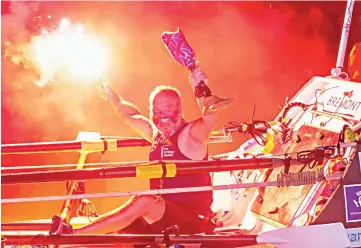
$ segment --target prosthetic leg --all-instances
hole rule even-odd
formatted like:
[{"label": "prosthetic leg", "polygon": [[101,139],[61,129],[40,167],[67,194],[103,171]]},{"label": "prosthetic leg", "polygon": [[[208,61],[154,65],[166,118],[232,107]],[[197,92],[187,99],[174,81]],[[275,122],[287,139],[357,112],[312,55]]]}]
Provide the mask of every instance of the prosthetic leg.
[{"label": "prosthetic leg", "polygon": [[[195,57],[195,53],[186,40],[184,35],[180,29],[178,28],[177,32],[164,32],[162,35],[162,40],[170,54],[176,62],[185,67],[193,74],[198,70],[200,70],[198,62]],[[217,96],[213,95],[210,89],[206,80],[202,80],[198,81],[190,80],[193,91],[197,99],[202,101],[203,109],[202,111],[204,115],[206,115],[219,109],[227,107],[233,100],[232,98],[224,99]]]}]

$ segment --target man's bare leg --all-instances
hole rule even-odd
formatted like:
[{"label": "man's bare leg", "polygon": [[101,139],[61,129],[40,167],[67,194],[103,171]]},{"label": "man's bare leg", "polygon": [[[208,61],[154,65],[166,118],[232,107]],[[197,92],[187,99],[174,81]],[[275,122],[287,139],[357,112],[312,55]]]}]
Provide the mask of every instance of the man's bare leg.
[{"label": "man's bare leg", "polygon": [[123,205],[103,215],[91,223],[78,229],[74,229],[73,232],[75,234],[103,234],[108,233],[115,232],[124,228],[129,225],[138,218],[142,217],[150,224],[151,224],[159,220],[163,217],[165,210],[165,204],[164,200],[155,196],[142,196],[138,197],[133,197]]}]

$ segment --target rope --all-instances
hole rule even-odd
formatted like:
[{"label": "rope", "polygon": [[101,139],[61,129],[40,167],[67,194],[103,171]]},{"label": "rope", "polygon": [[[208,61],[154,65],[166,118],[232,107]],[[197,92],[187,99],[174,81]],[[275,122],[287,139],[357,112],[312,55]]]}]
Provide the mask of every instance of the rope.
[{"label": "rope", "polygon": [[305,172],[284,174],[277,175],[277,181],[271,182],[262,182],[250,183],[234,184],[211,186],[205,186],[182,188],[158,189],[127,192],[120,192],[98,193],[89,194],[69,195],[35,197],[15,198],[9,198],[1,199],[1,204],[34,202],[63,200],[74,199],[85,199],[113,197],[132,196],[139,196],[163,194],[182,193],[196,192],[218,190],[225,190],[245,188],[254,188],[275,186],[280,187],[297,186],[310,184],[314,184],[318,181],[331,180],[339,180],[342,175],[324,176],[317,171],[309,171]]},{"label": "rope", "polygon": [[277,175],[277,178],[278,186],[281,187],[297,186],[302,185],[316,184],[318,178],[317,177],[317,172],[311,171],[306,171],[304,172],[295,173],[291,173],[285,174],[287,173],[281,173]]}]

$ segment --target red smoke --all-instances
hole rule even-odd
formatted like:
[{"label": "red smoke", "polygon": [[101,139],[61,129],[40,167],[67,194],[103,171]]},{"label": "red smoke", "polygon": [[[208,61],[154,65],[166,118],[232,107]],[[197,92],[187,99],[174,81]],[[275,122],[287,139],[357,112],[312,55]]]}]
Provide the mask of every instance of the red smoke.
[{"label": "red smoke", "polygon": [[[188,41],[195,51],[201,66],[208,77],[213,92],[222,97],[231,97],[235,99],[231,106],[218,114],[217,129],[232,120],[240,122],[249,121],[253,105],[256,105],[256,119],[269,120],[274,118],[287,97],[291,97],[314,75],[327,76],[335,63],[344,10],[347,3],[341,2],[336,12],[330,2],[324,4],[309,2],[275,3],[253,2],[78,2],[12,2],[9,8],[4,5],[2,19],[2,49],[4,41],[11,40],[19,44],[28,42],[31,35],[38,31],[32,17],[39,15],[50,15],[55,19],[67,17],[99,31],[101,35],[107,37],[109,48],[113,55],[107,78],[122,97],[136,104],[144,114],[148,115],[148,95],[157,84],[170,84],[181,90],[186,120],[196,119],[199,114],[193,94],[187,78],[190,73],[173,61],[161,41],[161,33],[165,31],[175,31],[178,26],[182,29]],[[63,140],[74,140],[79,131],[99,131],[102,135],[135,136],[135,132],[118,120],[110,106],[98,96],[97,84],[83,84],[73,81],[65,81],[60,78],[50,85],[40,88],[32,83],[33,73],[21,65],[14,65],[9,58],[2,56],[2,143],[10,143]],[[16,156],[2,156],[3,165],[57,163],[75,163],[77,156],[65,158],[62,154],[55,156]],[[134,151],[123,151],[106,155],[106,161],[142,160],[147,158],[147,148]],[[235,150],[244,138],[236,136],[232,145],[215,145],[210,147],[211,154]],[[98,211],[103,212],[120,203],[99,201]],[[333,22],[331,18],[335,13],[342,16],[341,23]],[[14,189],[2,192],[8,196],[19,196]],[[113,186],[109,182],[99,187],[109,189]],[[94,155],[93,160],[99,163],[100,155]],[[63,185],[59,185],[58,192],[62,193]],[[116,187],[124,189],[124,184]]]}]

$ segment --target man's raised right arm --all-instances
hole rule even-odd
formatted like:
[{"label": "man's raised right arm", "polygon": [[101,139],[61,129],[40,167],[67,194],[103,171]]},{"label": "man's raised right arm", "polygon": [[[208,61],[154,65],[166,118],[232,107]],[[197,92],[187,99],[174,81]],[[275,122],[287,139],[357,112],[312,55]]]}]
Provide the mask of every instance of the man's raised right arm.
[{"label": "man's raised right arm", "polygon": [[145,139],[152,143],[153,135],[153,129],[150,120],[141,114],[135,105],[122,99],[116,92],[109,88],[108,84],[103,83],[100,88],[101,96],[105,99],[109,101],[116,113],[119,118],[120,118],[128,125],[138,133]]}]

